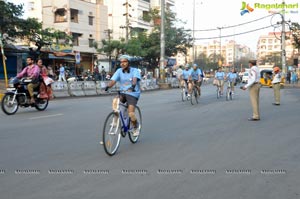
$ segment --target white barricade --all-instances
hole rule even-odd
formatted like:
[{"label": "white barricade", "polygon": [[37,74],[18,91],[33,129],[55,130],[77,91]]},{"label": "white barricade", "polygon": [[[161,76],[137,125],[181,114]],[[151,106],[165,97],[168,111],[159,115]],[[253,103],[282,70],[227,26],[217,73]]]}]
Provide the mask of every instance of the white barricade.
[{"label": "white barricade", "polygon": [[142,91],[147,90],[147,87],[146,82],[147,84],[146,80],[142,79],[144,80],[141,80],[140,85],[140,90]]},{"label": "white barricade", "polygon": [[85,94],[83,90],[83,82],[81,81],[73,81],[75,82],[70,82],[69,85],[69,91],[71,96],[85,96]]},{"label": "white barricade", "polygon": [[96,87],[96,83],[93,81],[85,81],[82,86],[83,88],[84,93],[86,96],[97,95]]},{"label": "white barricade", "polygon": [[51,87],[53,91],[53,95],[55,98],[60,97],[69,97],[70,95],[68,86],[67,82],[65,82],[57,81],[53,83],[52,82]]},{"label": "white barricade", "polygon": [[98,95],[103,94],[105,94],[105,88],[108,84],[109,81],[97,81],[96,84],[96,92]]}]

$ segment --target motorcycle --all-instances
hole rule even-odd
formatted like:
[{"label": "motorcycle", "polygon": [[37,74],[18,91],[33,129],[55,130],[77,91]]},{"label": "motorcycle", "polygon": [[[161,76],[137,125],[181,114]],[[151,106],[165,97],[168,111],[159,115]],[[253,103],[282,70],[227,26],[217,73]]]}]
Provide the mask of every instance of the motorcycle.
[{"label": "motorcycle", "polygon": [[30,103],[30,97],[29,93],[27,89],[27,85],[32,81],[24,78],[20,79],[19,79],[15,77],[9,81],[7,91],[2,99],[1,103],[1,107],[4,113],[8,115],[12,115],[16,113],[19,107],[25,108],[30,107],[34,107],[38,110],[40,111],[44,111],[47,107],[48,105],[49,99],[43,99],[39,97],[39,87],[37,87],[34,91],[34,96],[35,102],[34,104]]}]

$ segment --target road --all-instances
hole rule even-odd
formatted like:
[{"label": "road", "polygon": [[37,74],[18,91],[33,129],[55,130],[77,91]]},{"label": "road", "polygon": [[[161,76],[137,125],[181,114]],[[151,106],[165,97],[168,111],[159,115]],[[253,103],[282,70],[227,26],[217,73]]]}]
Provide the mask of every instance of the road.
[{"label": "road", "polygon": [[106,116],[111,110],[111,96],[80,98],[69,98],[53,100],[46,111],[40,113],[34,109],[20,109],[14,116],[7,116],[0,112],[1,131],[0,136],[0,199],[60,199],[64,198],[83,199],[153,198],[174,199],[179,198],[200,199],[233,199],[238,198],[291,199],[300,198],[300,150],[299,115],[300,89],[282,89],[282,106],[273,106],[273,90],[268,88],[261,88],[261,121],[256,122],[246,121],[251,114],[249,95],[248,91],[236,90],[235,100],[216,99],[215,88],[210,85],[204,85],[200,102],[197,106],[181,101],[178,89],[144,92],[139,102],[143,116],[143,127],[139,143],[132,145],[127,138],[122,140],[118,153],[112,157],[107,156],[99,143],[102,126]]}]

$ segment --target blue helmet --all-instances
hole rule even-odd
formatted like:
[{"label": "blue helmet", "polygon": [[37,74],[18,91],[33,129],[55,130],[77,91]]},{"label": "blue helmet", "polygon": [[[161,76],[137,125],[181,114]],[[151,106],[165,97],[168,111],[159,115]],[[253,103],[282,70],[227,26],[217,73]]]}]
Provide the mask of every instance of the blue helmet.
[{"label": "blue helmet", "polygon": [[195,66],[198,67],[198,66],[195,62],[193,65],[194,68]]}]

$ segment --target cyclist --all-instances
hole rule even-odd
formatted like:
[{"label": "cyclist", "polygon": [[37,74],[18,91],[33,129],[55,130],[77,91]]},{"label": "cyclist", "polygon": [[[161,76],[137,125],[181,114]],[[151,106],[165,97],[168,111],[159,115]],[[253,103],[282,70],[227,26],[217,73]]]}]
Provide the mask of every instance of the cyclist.
[{"label": "cyclist", "polygon": [[233,95],[234,93],[234,87],[237,79],[237,75],[235,69],[233,68],[232,67],[231,72],[229,72],[226,76],[226,80],[230,82],[230,87]]},{"label": "cyclist", "polygon": [[[185,66],[185,70],[182,71],[181,80],[181,85],[182,87],[186,86],[184,87],[188,88],[188,84],[190,73],[189,66],[187,63]],[[189,97],[190,96],[187,92],[186,90],[186,95]]]},{"label": "cyclist", "polygon": [[224,85],[225,73],[223,72],[221,67],[219,67],[218,70],[215,75],[215,79],[219,81],[218,82],[217,86],[219,86],[221,90],[221,95],[223,95],[223,89]]},{"label": "cyclist", "polygon": [[200,89],[202,78],[203,74],[201,70],[199,69],[197,64],[193,64],[193,68],[190,69],[190,74],[189,79],[191,80],[189,84],[189,93],[193,92],[192,91],[193,86],[195,85],[198,91],[198,94],[200,97],[201,93]]},{"label": "cyclist", "polygon": [[111,80],[108,84],[104,91],[106,91],[111,87],[115,85],[117,81],[118,82],[120,83],[120,88],[121,92],[120,97],[120,102],[124,103],[127,102],[128,106],[128,114],[133,125],[133,136],[138,136],[139,134],[139,124],[135,115],[135,106],[136,106],[140,96],[140,85],[141,75],[138,69],[131,67],[129,62],[131,58],[127,55],[122,55],[119,59],[121,68],[118,69],[111,78]]}]

